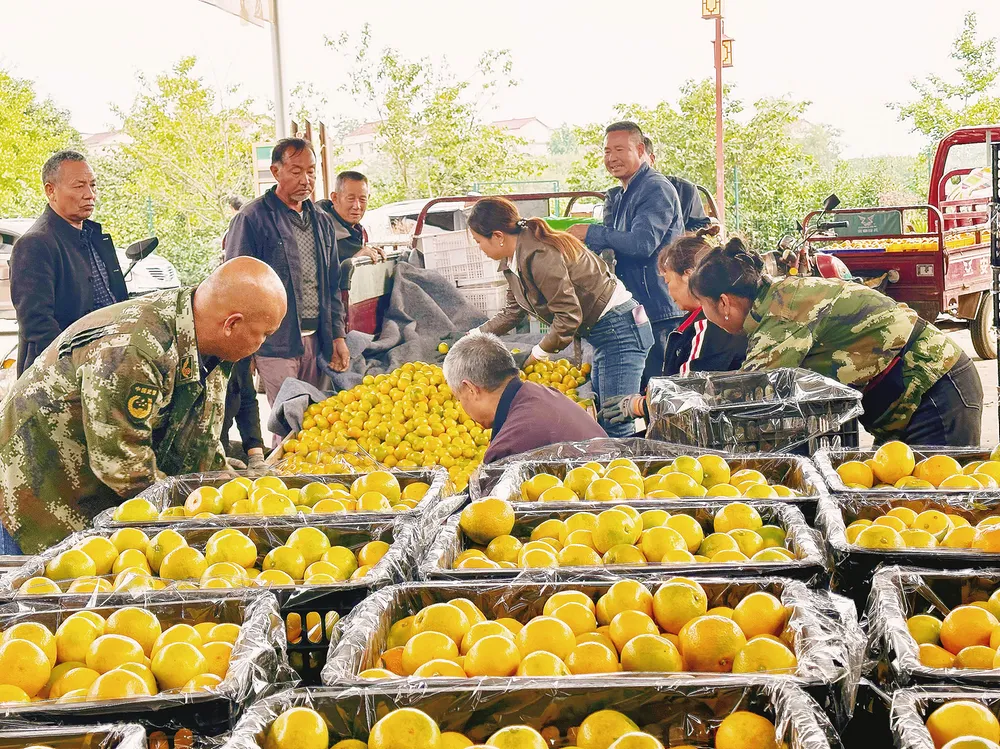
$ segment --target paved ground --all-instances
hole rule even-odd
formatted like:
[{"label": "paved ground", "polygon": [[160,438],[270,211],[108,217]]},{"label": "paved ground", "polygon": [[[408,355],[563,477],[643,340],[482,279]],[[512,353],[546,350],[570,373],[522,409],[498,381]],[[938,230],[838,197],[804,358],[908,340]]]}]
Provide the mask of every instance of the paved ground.
[{"label": "paved ground", "polygon": [[[985,396],[981,444],[992,447],[1000,443],[1000,417],[998,417],[998,375],[997,362],[980,360],[976,357],[971,344],[971,339],[968,331],[952,331],[951,334],[974,360],[982,382]],[[8,351],[16,346],[16,324],[12,321],[0,320],[0,356],[6,355]],[[269,409],[265,396],[261,394],[258,398],[260,406],[261,419],[265,434],[265,442],[269,443],[271,438],[266,428]],[[871,437],[863,433],[862,445],[871,445]],[[234,426],[231,436],[234,439],[240,439]]]}]

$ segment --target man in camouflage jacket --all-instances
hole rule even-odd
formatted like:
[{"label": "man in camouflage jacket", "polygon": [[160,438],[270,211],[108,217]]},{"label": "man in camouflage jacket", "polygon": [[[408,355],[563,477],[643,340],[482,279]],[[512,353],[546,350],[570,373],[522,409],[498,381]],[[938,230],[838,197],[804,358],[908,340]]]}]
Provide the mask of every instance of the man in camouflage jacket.
[{"label": "man in camouflage jacket", "polygon": [[251,354],[284,317],[285,291],[276,275],[261,262],[243,257],[223,265],[196,290],[183,288],[127,301],[87,315],[65,330],[16,384],[0,410],[0,517],[25,554],[34,554],[87,526],[98,513],[134,495],[166,476],[221,469],[227,466],[220,438],[227,384],[233,358]]}]

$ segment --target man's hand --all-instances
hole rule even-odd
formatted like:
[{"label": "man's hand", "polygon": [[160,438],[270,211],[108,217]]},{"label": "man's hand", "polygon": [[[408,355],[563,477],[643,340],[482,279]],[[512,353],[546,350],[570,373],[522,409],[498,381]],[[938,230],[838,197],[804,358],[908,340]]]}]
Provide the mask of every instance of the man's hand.
[{"label": "man's hand", "polygon": [[590,225],[588,224],[575,224],[568,227],[567,232],[582,242],[585,242],[587,233]]},{"label": "man's hand", "polygon": [[247,465],[243,462],[235,458],[227,458],[226,462],[229,468],[229,469],[237,471],[244,471],[247,469]]},{"label": "man's hand", "polygon": [[645,397],[638,394],[624,396],[613,396],[603,400],[598,416],[600,420],[612,424],[621,424],[629,422],[641,417],[645,419],[648,415]]},{"label": "man's hand", "polygon": [[333,353],[331,359],[330,365],[333,370],[338,372],[342,372],[347,370],[350,364],[350,352],[344,338],[336,338],[333,343]]},{"label": "man's hand", "polygon": [[529,363],[533,363],[535,361],[532,357],[530,351],[521,351],[512,353],[514,360],[519,369],[523,370]]},{"label": "man's hand", "polygon": [[259,448],[254,448],[248,451],[248,470],[254,472],[263,471],[266,467],[263,449]]},{"label": "man's hand", "polygon": [[370,259],[374,263],[385,261],[385,256],[381,250],[377,248],[369,246],[364,246],[356,253],[355,257],[362,257]]}]

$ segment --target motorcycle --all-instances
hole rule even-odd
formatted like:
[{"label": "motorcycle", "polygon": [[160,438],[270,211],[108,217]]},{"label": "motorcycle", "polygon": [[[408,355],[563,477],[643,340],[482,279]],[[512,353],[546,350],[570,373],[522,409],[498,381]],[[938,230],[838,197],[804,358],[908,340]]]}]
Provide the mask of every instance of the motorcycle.
[{"label": "motorcycle", "polygon": [[766,273],[772,276],[798,275],[803,276],[814,276],[851,281],[858,281],[843,262],[833,255],[816,251],[810,240],[820,235],[830,236],[829,232],[850,226],[847,221],[824,221],[825,216],[840,205],[840,200],[834,193],[824,200],[822,206],[823,210],[805,227],[798,223],[798,236],[785,235],[779,242],[776,250],[762,253]]}]

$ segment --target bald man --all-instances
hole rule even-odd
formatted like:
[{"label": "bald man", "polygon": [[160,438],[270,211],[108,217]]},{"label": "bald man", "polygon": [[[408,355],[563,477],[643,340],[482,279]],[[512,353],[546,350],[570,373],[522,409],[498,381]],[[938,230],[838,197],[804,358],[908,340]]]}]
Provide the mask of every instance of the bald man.
[{"label": "bald man", "polygon": [[37,553],[88,525],[99,512],[133,496],[164,476],[223,469],[226,464],[220,437],[230,363],[252,355],[279,326],[286,312],[286,291],[277,274],[261,261],[243,256],[223,264],[198,287],[166,291],[117,304],[89,314],[67,328],[15,385],[0,412],[0,516],[5,532],[3,553]]}]

